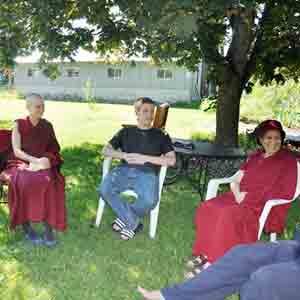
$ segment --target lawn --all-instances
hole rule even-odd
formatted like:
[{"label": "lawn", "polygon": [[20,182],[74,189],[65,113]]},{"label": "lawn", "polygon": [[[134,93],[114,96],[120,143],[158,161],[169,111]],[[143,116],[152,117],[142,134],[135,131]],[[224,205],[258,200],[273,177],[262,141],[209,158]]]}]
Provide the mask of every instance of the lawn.
[{"label": "lawn", "polygon": [[[0,205],[0,299],[11,300],[129,300],[142,299],[135,291],[137,284],[150,288],[158,288],[178,282],[183,279],[183,266],[186,259],[191,253],[191,248],[194,235],[193,226],[194,211],[199,201],[199,197],[186,182],[180,182],[163,189],[157,236],[155,240],[148,239],[148,225],[149,217],[145,218],[145,230],[129,242],[121,241],[118,236],[111,231],[110,227],[113,217],[111,210],[106,208],[101,226],[97,229],[90,225],[94,222],[97,205],[96,187],[100,179],[100,169],[102,157],[98,154],[101,148],[122,123],[135,123],[132,106],[122,105],[98,104],[91,110],[87,104],[81,103],[53,102],[49,101],[46,105],[45,117],[52,121],[55,127],[65,161],[62,171],[66,177],[66,188],[69,228],[67,232],[59,235],[59,245],[53,249],[47,249],[43,247],[34,247],[25,242],[20,232],[10,232],[7,228],[7,207]],[[195,131],[214,128],[214,115],[202,113],[197,110],[171,108],[166,130],[173,136],[187,138]],[[8,126],[10,121],[24,115],[24,101],[0,100],[0,126]],[[290,237],[298,208],[296,204],[290,212],[288,228],[283,238]]]}]

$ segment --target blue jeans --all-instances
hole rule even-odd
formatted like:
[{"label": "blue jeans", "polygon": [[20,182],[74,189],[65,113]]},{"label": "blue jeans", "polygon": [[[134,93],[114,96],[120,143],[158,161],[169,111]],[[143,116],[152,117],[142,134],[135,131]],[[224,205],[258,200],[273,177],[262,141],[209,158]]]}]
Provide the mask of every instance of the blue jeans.
[{"label": "blue jeans", "polygon": [[[100,194],[104,201],[109,204],[120,220],[121,219],[126,225],[126,229],[133,230],[139,225],[139,218],[142,217],[155,207],[158,201],[158,196],[159,180],[157,175],[153,172],[146,172],[137,168],[129,167],[126,165],[120,165],[112,170],[104,179],[99,188]],[[125,197],[120,194],[127,190],[132,190],[137,194],[137,198],[134,202],[130,203],[124,199]]]},{"label": "blue jeans", "polygon": [[299,300],[300,256],[300,243],[297,241],[281,241],[277,243],[265,243],[259,242],[252,244],[236,246],[231,250],[227,252],[224,256],[194,278],[183,283],[175,286],[162,289],[161,292],[166,300],[224,300],[226,296],[239,292],[240,294],[240,300]]}]

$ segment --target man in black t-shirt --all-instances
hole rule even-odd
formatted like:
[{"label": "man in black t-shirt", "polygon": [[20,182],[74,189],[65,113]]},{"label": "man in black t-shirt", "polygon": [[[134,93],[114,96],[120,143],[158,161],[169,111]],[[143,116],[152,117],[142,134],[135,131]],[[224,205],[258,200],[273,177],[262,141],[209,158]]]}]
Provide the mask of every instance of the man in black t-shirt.
[{"label": "man in black t-shirt", "polygon": [[[135,104],[135,110],[137,117],[137,126],[124,127],[114,136],[103,150],[103,155],[109,157],[116,158],[121,160],[121,164],[112,170],[105,178],[100,187],[100,192],[101,196],[111,207],[116,214],[117,218],[112,225],[113,230],[120,233],[122,239],[127,240],[133,237],[140,228],[139,219],[156,206],[158,199],[159,180],[158,175],[161,166],[172,166],[176,163],[175,153],[169,135],[159,129],[151,127],[153,119],[155,106],[153,101],[149,98],[144,97],[137,100]],[[121,193],[129,189],[134,191],[138,197],[135,201],[130,203],[122,197]]]}]

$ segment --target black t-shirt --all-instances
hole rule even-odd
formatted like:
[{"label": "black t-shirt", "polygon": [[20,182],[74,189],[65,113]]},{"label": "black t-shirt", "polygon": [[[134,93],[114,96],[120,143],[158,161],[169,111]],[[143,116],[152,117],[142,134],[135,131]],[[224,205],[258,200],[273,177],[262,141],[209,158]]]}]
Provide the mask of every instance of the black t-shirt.
[{"label": "black t-shirt", "polygon": [[[120,149],[124,152],[129,153],[136,153],[148,155],[153,156],[159,156],[167,153],[174,150],[171,139],[168,134],[157,128],[143,129],[142,130],[135,126],[131,127],[126,127],[121,129],[109,142],[114,149]],[[160,169],[160,166],[149,163],[145,163],[144,165],[129,165],[135,167],[140,168],[146,171],[154,171],[158,173]],[[123,161],[124,164],[128,162]]]}]

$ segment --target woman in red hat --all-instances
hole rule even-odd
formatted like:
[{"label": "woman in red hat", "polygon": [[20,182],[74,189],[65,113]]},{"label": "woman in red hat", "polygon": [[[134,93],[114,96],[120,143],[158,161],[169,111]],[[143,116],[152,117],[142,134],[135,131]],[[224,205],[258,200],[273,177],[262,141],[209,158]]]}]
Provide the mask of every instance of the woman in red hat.
[{"label": "woman in red hat", "polygon": [[[255,134],[257,141],[261,148],[249,156],[247,161],[240,168],[236,181],[231,184],[231,191],[218,196],[214,199],[202,203],[198,206],[195,217],[196,237],[193,246],[193,259],[188,262],[187,266],[191,268],[191,272],[186,273],[187,279],[192,277],[224,255],[226,251],[238,244],[255,242],[257,240],[259,224],[258,220],[261,213],[266,202],[271,199],[292,199],[295,193],[297,178],[297,166],[295,156],[290,152],[282,147],[285,136],[285,133],[280,123],[275,120],[267,120],[259,124],[255,130]],[[265,228],[266,232],[282,232],[284,228],[286,215],[289,205],[284,205],[273,209],[271,214],[267,221]]]}]

